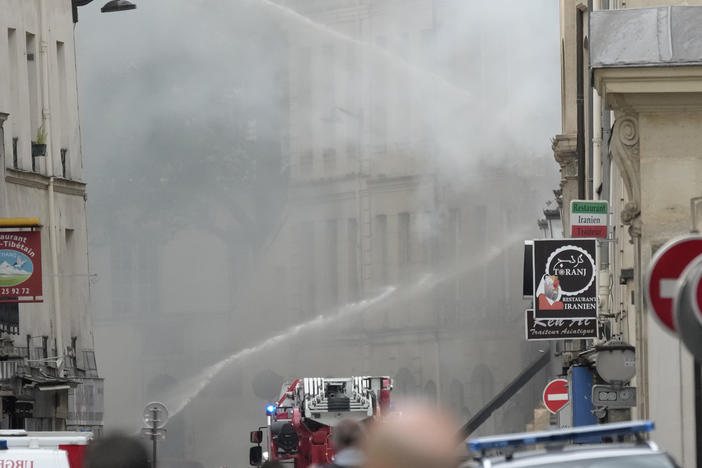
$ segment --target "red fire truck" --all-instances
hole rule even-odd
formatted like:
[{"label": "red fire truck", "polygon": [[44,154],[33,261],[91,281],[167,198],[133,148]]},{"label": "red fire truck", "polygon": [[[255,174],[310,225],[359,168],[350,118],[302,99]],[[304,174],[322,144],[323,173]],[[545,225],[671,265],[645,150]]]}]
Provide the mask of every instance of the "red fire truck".
[{"label": "red fire truck", "polygon": [[[285,461],[296,468],[306,468],[312,464],[323,465],[333,460],[334,453],[331,443],[331,432],[336,424],[343,419],[353,419],[363,423],[378,417],[389,409],[392,384],[390,377],[357,376],[359,377],[326,378],[316,377],[296,379],[283,385],[281,396],[277,402],[270,404],[266,407],[267,424],[256,431],[251,432],[250,441],[256,445],[250,448],[250,465],[259,466],[264,459]],[[268,450],[264,455],[263,446]]]}]

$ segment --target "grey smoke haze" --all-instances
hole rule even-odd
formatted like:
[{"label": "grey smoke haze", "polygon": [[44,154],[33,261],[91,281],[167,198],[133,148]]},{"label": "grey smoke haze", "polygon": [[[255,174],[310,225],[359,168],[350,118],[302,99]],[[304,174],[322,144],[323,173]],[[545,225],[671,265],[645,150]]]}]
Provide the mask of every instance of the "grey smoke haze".
[{"label": "grey smoke haze", "polygon": [[[511,224],[518,237],[495,235],[487,244],[502,264],[521,268],[519,240],[528,234],[557,180],[549,138],[559,131],[558,3],[548,0],[436,0],[441,25],[435,38],[404,40],[390,27],[365,46],[343,38],[350,32],[329,33],[265,0],[139,0],[137,11],[100,15],[101,1],[82,8],[76,29],[82,131],[88,187],[92,269],[100,277],[93,291],[98,364],[106,381],[106,426],[132,430],[140,424],[142,406],[149,400],[184,393],[203,369],[300,323],[298,319],[276,309],[276,276],[261,265],[275,263],[283,253],[274,246],[290,217],[289,104],[296,99],[288,90],[291,57],[300,44],[334,45],[334,52],[326,56],[330,73],[309,78],[309,89],[328,89],[331,80],[356,89],[359,96],[380,79],[389,84],[389,93],[371,103],[342,102],[333,110],[317,103],[295,111],[294,118],[328,122],[348,144],[355,139],[359,108],[383,109],[391,125],[370,130],[387,133],[388,144],[410,149],[417,165],[436,169],[456,198],[490,204],[491,192],[500,192],[500,223]],[[266,348],[247,362],[227,367],[171,426],[165,456],[181,459],[196,452],[205,466],[240,465],[245,458],[247,431],[262,423],[261,400],[251,393],[251,380],[262,368],[284,377],[335,373],[345,375],[366,370],[353,359],[328,364],[312,339]],[[433,240],[447,223],[447,212],[426,212],[412,229],[419,238]],[[494,333],[520,342],[523,328],[507,314],[522,316],[519,307],[493,316]],[[506,365],[487,352],[474,358],[495,372],[498,382],[510,377]],[[356,333],[358,322],[342,321],[331,326],[325,337]],[[477,256],[470,256],[445,271],[464,275]],[[388,313],[387,323],[405,321],[397,307]],[[344,50],[360,50],[360,61],[348,61]],[[521,289],[514,279],[503,281],[519,296]],[[425,2],[406,0],[407,8],[420,8]],[[375,318],[364,314],[363,323],[372,328]],[[366,80],[356,80],[358,68],[366,71]],[[523,355],[534,348],[525,345],[515,350]],[[296,363],[281,364],[281,353]],[[507,423],[493,422],[491,428],[503,429]],[[502,283],[504,278],[490,278],[486,283]],[[293,9],[305,0],[287,2]],[[317,313],[332,313],[338,308],[330,307]],[[394,375],[399,365],[383,372]],[[514,301],[500,299],[505,307]]]}]

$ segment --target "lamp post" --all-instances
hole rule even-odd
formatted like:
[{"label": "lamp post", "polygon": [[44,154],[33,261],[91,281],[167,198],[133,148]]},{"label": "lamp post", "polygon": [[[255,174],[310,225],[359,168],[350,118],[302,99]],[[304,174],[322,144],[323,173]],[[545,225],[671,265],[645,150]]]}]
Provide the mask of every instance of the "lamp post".
[{"label": "lamp post", "polygon": [[[136,9],[136,4],[133,3],[127,0],[110,0],[101,8],[101,12],[105,13],[112,12],[124,11]],[[76,23],[78,22],[78,7],[86,6],[94,0],[72,0],[73,16],[73,22]]]},{"label": "lamp post", "polygon": [[165,426],[168,420],[168,411],[166,406],[160,402],[151,402],[146,405],[143,415],[144,425],[142,429],[142,434],[148,437],[152,440],[152,468],[157,468],[157,447],[158,439],[165,438],[166,432]]}]

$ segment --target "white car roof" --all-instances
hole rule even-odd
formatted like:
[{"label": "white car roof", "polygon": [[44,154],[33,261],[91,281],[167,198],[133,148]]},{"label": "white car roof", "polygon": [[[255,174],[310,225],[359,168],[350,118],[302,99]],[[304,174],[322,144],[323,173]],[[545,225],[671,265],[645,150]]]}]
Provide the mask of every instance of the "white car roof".
[{"label": "white car roof", "polygon": [[641,456],[666,456],[663,452],[654,447],[642,445],[608,445],[567,446],[560,450],[548,451],[541,450],[517,452],[511,460],[507,460],[503,457],[484,459],[483,466],[496,466],[527,467],[570,462],[581,460],[591,460],[609,458]]}]

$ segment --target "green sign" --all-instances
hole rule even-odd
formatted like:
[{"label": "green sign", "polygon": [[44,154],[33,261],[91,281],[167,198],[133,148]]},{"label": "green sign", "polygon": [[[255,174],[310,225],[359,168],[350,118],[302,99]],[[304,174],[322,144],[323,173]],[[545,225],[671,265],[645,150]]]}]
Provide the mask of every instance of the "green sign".
[{"label": "green sign", "polygon": [[608,201],[572,201],[571,208],[571,213],[608,214]]}]

